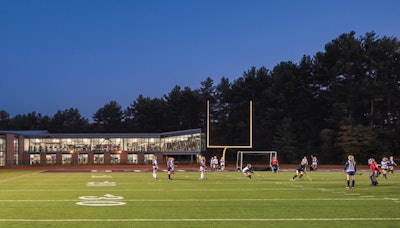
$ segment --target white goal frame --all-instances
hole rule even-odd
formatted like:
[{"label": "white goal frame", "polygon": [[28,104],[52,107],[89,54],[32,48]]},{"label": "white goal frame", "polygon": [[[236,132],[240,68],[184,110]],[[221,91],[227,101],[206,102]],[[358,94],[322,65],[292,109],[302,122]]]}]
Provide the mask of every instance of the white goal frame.
[{"label": "white goal frame", "polygon": [[268,156],[269,153],[269,161],[266,161],[266,165],[267,167],[271,166],[269,165],[272,158],[273,157],[277,158],[277,151],[239,151],[238,150],[237,155],[236,169],[242,171],[243,167],[243,155],[248,154],[248,155],[255,154],[265,154]]}]

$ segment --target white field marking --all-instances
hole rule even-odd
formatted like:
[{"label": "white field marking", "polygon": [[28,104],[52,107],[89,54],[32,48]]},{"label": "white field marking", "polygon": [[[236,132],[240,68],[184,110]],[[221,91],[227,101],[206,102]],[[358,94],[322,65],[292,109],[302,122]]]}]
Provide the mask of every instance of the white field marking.
[{"label": "white field marking", "polygon": [[89,172],[96,173],[100,172],[101,174],[101,172],[110,173],[113,171],[111,170],[92,170]]},{"label": "white field marking", "polygon": [[[76,189],[72,189],[54,190],[48,190],[34,189],[32,190],[0,190],[0,192],[77,192],[77,190]],[[128,190],[120,190],[117,189],[112,191],[119,192],[130,192],[134,191],[138,192],[149,191],[165,191],[165,189],[144,189],[140,190],[136,189]],[[79,190],[79,192],[101,192],[104,190],[89,189],[91,190]],[[170,189],[169,191],[171,191]]]},{"label": "white field marking", "polygon": [[28,173],[30,174],[25,174],[18,176],[13,177],[1,180],[0,179],[0,183],[9,181],[14,180],[15,180],[29,176],[37,174],[43,172],[41,171],[37,171],[39,172]]},{"label": "white field marking", "polygon": [[105,195],[101,197],[95,196],[82,196],[78,198],[83,201],[77,202],[76,201],[76,205],[85,206],[119,206],[127,204],[124,202],[118,201],[123,199],[123,197],[121,196],[115,196],[111,194],[105,194]]},{"label": "white field marking", "polygon": [[112,176],[105,175],[99,176],[92,175],[91,177],[94,178],[112,178]]},{"label": "white field marking", "polygon": [[164,219],[154,218],[148,219],[150,218],[142,219],[138,218],[128,219],[0,219],[0,222],[188,222],[211,221],[218,222],[241,221],[250,221],[248,222],[257,221],[266,221],[264,222],[273,221],[400,221],[400,218],[373,218],[368,217],[364,218],[245,218],[241,219],[235,218],[214,218],[184,219]]},{"label": "white field marking", "polygon": [[87,186],[94,187],[99,187],[112,186],[116,186],[116,183],[115,182],[111,182],[105,181],[103,182],[89,182],[88,181]]},{"label": "white field marking", "polygon": [[[326,198],[306,199],[302,198],[298,199],[275,199],[277,198],[263,199],[257,198],[253,199],[249,199],[245,198],[247,199],[204,199],[206,200],[201,199],[201,201],[215,202],[215,201],[219,202],[232,201],[367,201],[374,200],[378,201],[385,200],[392,200],[394,199],[379,198],[367,199],[353,198],[355,199],[343,198]],[[197,202],[200,200],[198,199],[183,199],[179,200],[173,199],[142,199],[144,200],[139,199],[127,200],[126,199],[123,201],[138,202],[174,202],[178,201],[183,202]]]},{"label": "white field marking", "polygon": [[107,194],[101,197],[95,196],[83,196],[79,197],[80,200],[91,201],[110,200],[114,201],[117,200],[121,200],[125,198],[121,196],[115,196],[111,194]]},{"label": "white field marking", "polygon": [[318,190],[323,191],[333,191],[328,189],[323,188],[317,188]]},{"label": "white field marking", "polygon": [[[309,198],[287,199],[276,199],[278,198],[262,199],[257,198],[251,199],[246,198],[240,199],[233,199],[201,199],[200,202],[226,202],[237,201],[241,202],[252,201],[380,201],[384,200],[397,202],[400,202],[398,198],[394,201],[394,199],[380,198],[371,198],[367,199],[357,198]],[[124,201],[131,202],[199,202],[199,199],[124,199]],[[15,203],[24,202],[22,203],[29,202],[76,202],[82,200],[0,200],[0,203]]]},{"label": "white field marking", "polygon": [[361,196],[359,197],[366,198],[371,198],[376,196],[368,195],[366,196]]},{"label": "white field marking", "polygon": [[348,196],[358,196],[361,194],[357,193],[348,193],[344,195]]},{"label": "white field marking", "polygon": [[[226,188],[222,189],[168,189],[168,191],[214,191],[218,192],[233,191],[298,191],[298,189],[291,188],[271,189],[266,188],[264,189],[253,189],[249,188],[239,189],[233,189]],[[68,192],[72,191],[75,192],[78,190],[74,189],[61,189],[53,190],[35,189],[13,190],[10,189],[6,190],[0,190],[0,192]],[[118,189],[112,191],[123,192],[140,192],[147,191],[145,192],[151,191],[156,192],[165,191],[165,189],[157,189],[148,188],[144,189],[128,189],[124,190]],[[91,191],[102,191],[100,190],[79,190],[80,192]],[[110,182],[113,183],[115,182]]]},{"label": "white field marking", "polygon": [[298,188],[304,188],[304,186],[302,185],[294,185],[291,187]]},{"label": "white field marking", "polygon": [[75,202],[79,200],[0,200],[1,203],[9,203],[7,202],[16,203],[24,203],[29,202],[27,203],[32,202]]},{"label": "white field marking", "polygon": [[396,198],[383,198],[386,200],[391,200],[396,201],[400,199]]},{"label": "white field marking", "polygon": [[127,204],[125,202],[113,201],[80,201],[82,202],[77,202],[76,205],[85,206],[95,206],[99,207],[110,206],[119,206]]}]

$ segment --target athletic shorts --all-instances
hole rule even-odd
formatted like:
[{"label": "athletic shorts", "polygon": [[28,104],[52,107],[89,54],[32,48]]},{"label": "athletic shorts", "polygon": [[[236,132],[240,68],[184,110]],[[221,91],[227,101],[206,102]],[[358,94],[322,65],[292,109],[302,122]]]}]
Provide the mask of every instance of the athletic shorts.
[{"label": "athletic shorts", "polygon": [[355,171],[350,171],[346,172],[348,174],[346,175],[353,176],[355,175]]}]

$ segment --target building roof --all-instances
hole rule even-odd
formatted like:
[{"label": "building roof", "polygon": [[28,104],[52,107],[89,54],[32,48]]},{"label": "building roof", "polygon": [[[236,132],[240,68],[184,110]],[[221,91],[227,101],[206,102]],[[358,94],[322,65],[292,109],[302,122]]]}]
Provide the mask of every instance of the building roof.
[{"label": "building roof", "polygon": [[50,133],[46,130],[38,130],[16,131],[0,131],[0,134],[7,134],[22,135],[28,138],[34,138],[32,137],[41,138],[39,137],[46,138],[133,138],[157,138],[162,137],[177,136],[187,134],[201,133],[201,129],[191,129],[189,130],[175,131],[171,132],[159,133]]},{"label": "building roof", "polygon": [[46,130],[0,130],[0,134],[7,134],[24,135],[33,135],[44,134],[48,134],[50,133]]}]

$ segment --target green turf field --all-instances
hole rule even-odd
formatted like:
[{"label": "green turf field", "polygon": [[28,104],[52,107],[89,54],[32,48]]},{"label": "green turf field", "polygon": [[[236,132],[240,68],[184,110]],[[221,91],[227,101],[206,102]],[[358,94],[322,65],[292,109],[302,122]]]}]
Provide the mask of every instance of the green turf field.
[{"label": "green turf field", "polygon": [[0,175],[0,227],[211,227],[362,227],[400,227],[400,173],[389,174],[387,180],[379,178],[380,184],[376,187],[369,186],[368,172],[357,176],[356,189],[345,189],[345,174],[341,172],[308,172],[313,180],[289,181],[294,172],[282,172],[275,174],[268,172],[255,172],[251,181],[238,172],[207,172],[207,180],[201,181],[198,172],[176,172],[172,181],[168,181],[165,172],[158,173],[160,180],[153,180],[150,172],[58,172],[18,171],[1,170]]}]

